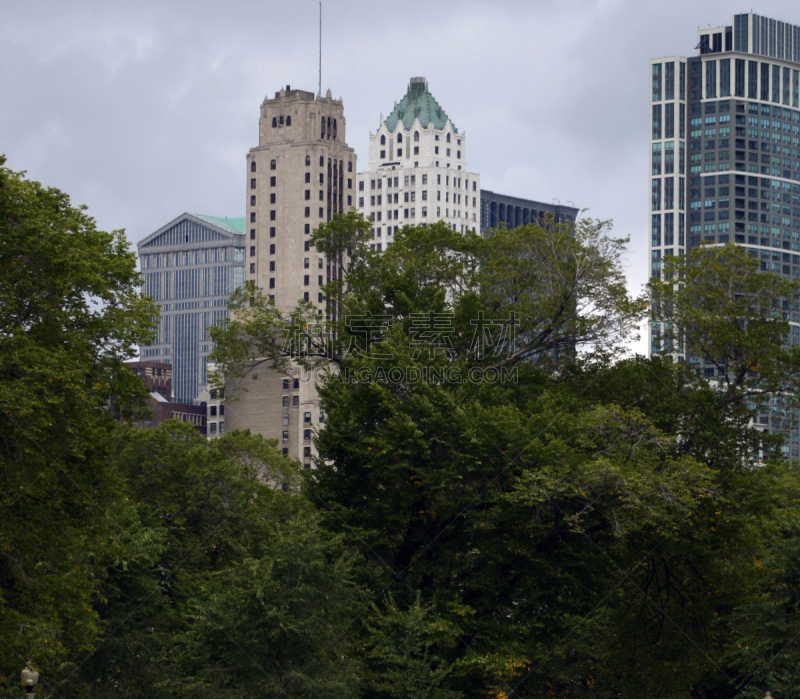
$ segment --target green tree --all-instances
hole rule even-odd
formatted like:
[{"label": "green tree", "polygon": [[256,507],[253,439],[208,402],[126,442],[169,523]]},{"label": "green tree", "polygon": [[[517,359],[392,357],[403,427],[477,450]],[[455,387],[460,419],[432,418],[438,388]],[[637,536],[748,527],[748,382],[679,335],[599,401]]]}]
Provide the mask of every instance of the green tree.
[{"label": "green tree", "polygon": [[[305,499],[292,493],[297,476],[294,463],[280,453],[273,442],[245,432],[232,432],[216,440],[207,440],[192,425],[171,420],[154,430],[136,430],[121,425],[113,440],[114,464],[126,483],[141,526],[153,536],[152,556],[112,567],[94,602],[103,636],[90,653],[73,653],[54,677],[58,693],[65,697],[205,697],[227,692],[249,696],[312,694],[319,697],[354,696],[359,682],[359,663],[352,650],[351,630],[363,597],[350,572],[355,562],[338,539],[320,530],[317,515]],[[282,483],[291,486],[285,491],[276,485]]]},{"label": "green tree", "polygon": [[129,415],[140,406],[145,388],[122,363],[135,354],[137,344],[150,339],[157,310],[151,302],[140,297],[136,260],[122,231],[101,232],[82,207],[73,207],[63,192],[44,187],[5,167],[0,157],[0,459],[2,463],[0,507],[0,682],[15,686],[25,655],[44,671],[68,650],[89,649],[100,631],[92,602],[110,562],[141,554],[129,546],[128,537],[138,537],[139,526],[119,475],[109,466],[106,437],[115,422],[108,407],[113,396],[118,413]]}]

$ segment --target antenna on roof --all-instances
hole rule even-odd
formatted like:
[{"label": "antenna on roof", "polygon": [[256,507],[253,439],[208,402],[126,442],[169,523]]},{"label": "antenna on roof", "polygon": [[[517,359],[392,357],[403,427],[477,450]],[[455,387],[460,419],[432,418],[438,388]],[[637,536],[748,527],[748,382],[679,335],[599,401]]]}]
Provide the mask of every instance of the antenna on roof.
[{"label": "antenna on roof", "polygon": [[318,94],[321,95],[321,62],[322,40],[322,1],[320,0],[319,5],[319,75]]}]

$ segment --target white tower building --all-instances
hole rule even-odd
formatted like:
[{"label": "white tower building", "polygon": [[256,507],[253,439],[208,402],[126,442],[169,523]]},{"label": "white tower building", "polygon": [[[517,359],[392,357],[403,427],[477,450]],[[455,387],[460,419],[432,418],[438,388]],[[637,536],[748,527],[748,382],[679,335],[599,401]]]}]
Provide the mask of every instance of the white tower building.
[{"label": "white tower building", "polygon": [[480,179],[478,173],[466,171],[466,137],[455,126],[428,90],[425,77],[413,77],[410,81],[407,93],[374,133],[370,133],[369,170],[357,174],[357,209],[373,220],[374,249],[381,250],[392,242],[394,235],[402,225],[425,225],[443,220],[457,232],[478,231],[480,227]]}]

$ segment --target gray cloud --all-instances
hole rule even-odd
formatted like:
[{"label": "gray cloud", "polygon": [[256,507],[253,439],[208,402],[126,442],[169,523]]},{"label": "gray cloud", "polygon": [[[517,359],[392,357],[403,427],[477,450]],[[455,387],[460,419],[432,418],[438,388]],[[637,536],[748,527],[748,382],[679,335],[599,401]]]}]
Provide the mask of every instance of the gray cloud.
[{"label": "gray cloud", "polygon": [[[135,243],[183,211],[238,217],[245,211],[245,153],[256,143],[259,104],[284,84],[317,90],[317,2],[310,0],[219,2],[80,2],[76,0],[9,0],[0,7],[0,153],[8,154],[9,166],[69,193],[76,204],[86,202],[101,228],[124,228]],[[613,0],[594,2],[466,1],[451,3],[326,0],[323,21],[323,88],[344,99],[348,138],[365,168],[368,133],[403,95],[410,75],[426,75],[434,95],[468,140],[468,168],[479,171],[485,188],[540,200],[572,201],[595,217],[614,219],[616,233],[632,237],[626,264],[631,291],[639,291],[647,276],[648,199],[649,57],[694,53],[697,26],[730,24],[732,14],[749,10],[738,2],[640,2]],[[785,2],[769,0],[755,11],[799,23]]]}]

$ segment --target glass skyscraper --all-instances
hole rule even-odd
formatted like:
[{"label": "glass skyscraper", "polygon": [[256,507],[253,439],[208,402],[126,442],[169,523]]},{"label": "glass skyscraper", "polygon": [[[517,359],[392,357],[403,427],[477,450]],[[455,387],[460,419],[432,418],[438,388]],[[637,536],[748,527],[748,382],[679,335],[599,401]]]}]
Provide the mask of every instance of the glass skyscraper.
[{"label": "glass skyscraper", "polygon": [[244,283],[245,235],[245,218],[220,218],[197,214],[184,213],[140,242],[138,248],[143,281],[143,294],[152,298],[160,308],[161,318],[155,344],[140,347],[140,358],[172,363],[172,393],[174,402],[192,403],[207,385],[207,356],[214,349],[207,329],[228,315],[227,304],[230,294]]},{"label": "glass skyscraper", "polygon": [[[761,269],[795,278],[800,277],[800,27],[750,13],[734,15],[732,26],[700,29],[698,33],[698,55],[692,57],[672,56],[650,60],[651,119],[650,170],[650,225],[649,268],[652,277],[660,277],[663,258],[685,254],[699,244],[738,243],[760,262]],[[667,345],[659,323],[652,323],[649,341],[651,352],[665,351],[683,357],[687,348]],[[800,313],[787,309],[791,328],[788,343],[800,345]],[[756,420],[765,429],[777,421],[776,408],[765,404]],[[798,458],[800,447],[796,426],[784,449],[787,456]],[[689,352],[688,360],[711,379],[715,374],[715,368]]]}]

